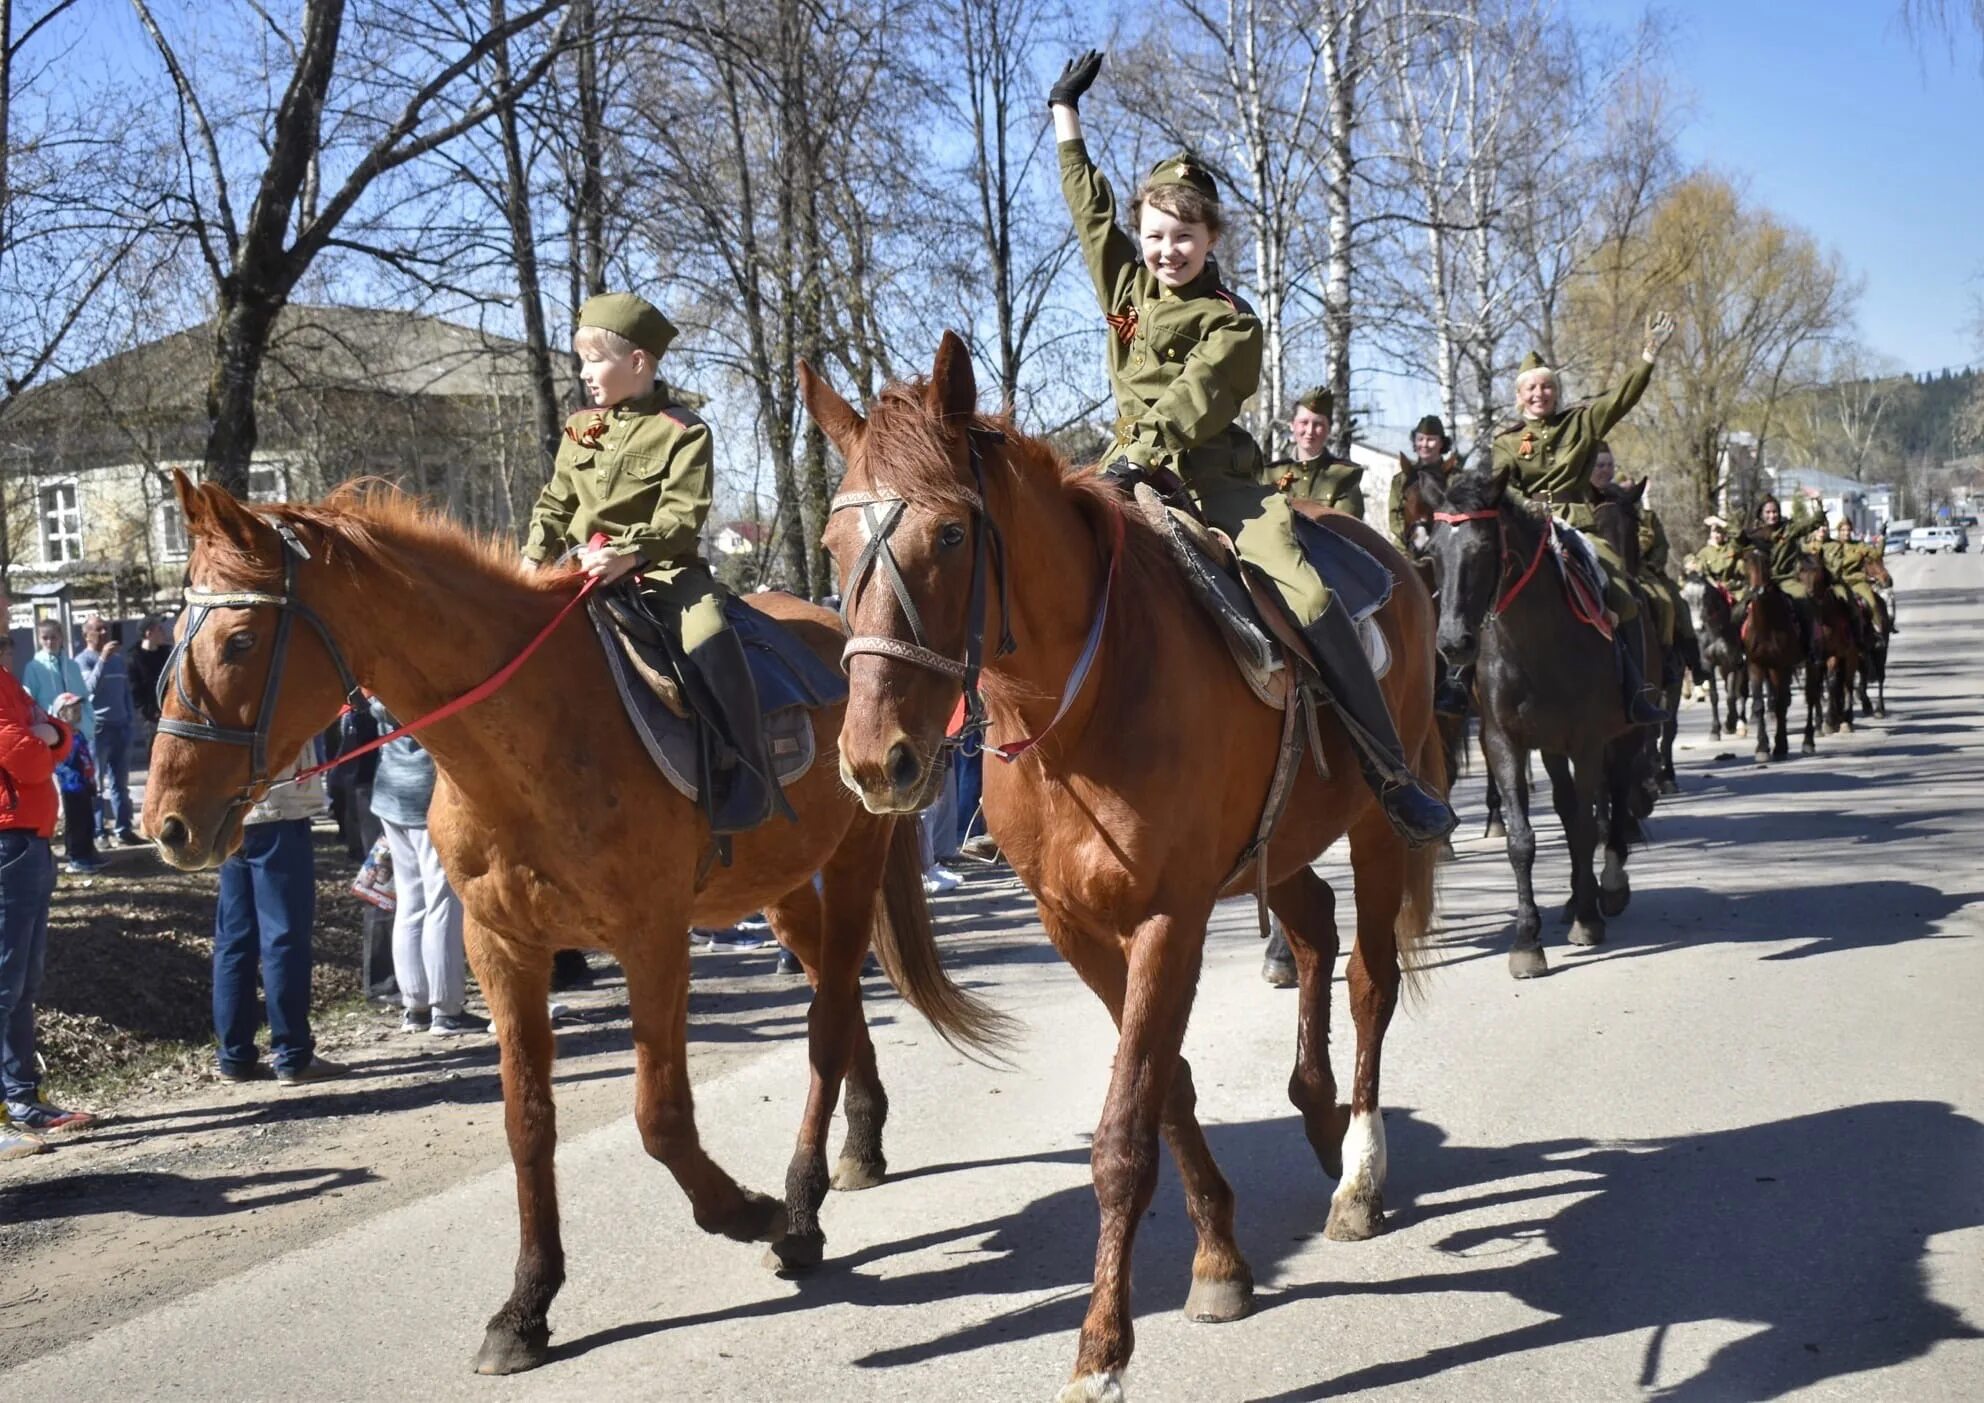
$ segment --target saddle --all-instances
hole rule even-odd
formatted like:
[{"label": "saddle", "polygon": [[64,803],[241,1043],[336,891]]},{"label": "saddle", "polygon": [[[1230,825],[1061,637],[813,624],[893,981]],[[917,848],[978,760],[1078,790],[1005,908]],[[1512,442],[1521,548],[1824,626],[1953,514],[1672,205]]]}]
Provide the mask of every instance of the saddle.
[{"label": "saddle", "polygon": [[[1148,484],[1136,488],[1138,509],[1166,543],[1197,598],[1215,622],[1243,679],[1258,700],[1275,711],[1287,708],[1291,682],[1282,659],[1290,655],[1314,665],[1308,646],[1290,619],[1272,582],[1241,559],[1228,537],[1183,508],[1171,506]],[[1384,635],[1371,618],[1389,599],[1396,582],[1385,564],[1342,535],[1298,510],[1293,515],[1298,546],[1343,606],[1348,607],[1376,676],[1383,678],[1392,661]]]},{"label": "saddle", "polygon": [[[658,770],[682,796],[700,802],[716,738],[723,733],[723,721],[689,664],[677,630],[663,625],[631,588],[596,592],[586,604],[625,712]],[[743,644],[758,698],[761,724],[781,788],[788,788],[811,770],[817,751],[811,711],[846,699],[845,676],[822,660],[774,619],[728,595],[724,600],[725,618]]]},{"label": "saddle", "polygon": [[1554,516],[1550,518],[1550,554],[1556,563],[1560,579],[1574,614],[1609,640],[1613,637],[1611,627],[1606,622],[1605,573],[1595,551],[1582,531]]}]

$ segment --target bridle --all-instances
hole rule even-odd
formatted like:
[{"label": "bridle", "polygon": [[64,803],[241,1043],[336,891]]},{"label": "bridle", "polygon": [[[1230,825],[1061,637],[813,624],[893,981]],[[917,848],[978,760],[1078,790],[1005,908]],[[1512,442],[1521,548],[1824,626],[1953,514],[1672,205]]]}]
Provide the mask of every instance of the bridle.
[{"label": "bridle", "polygon": [[[185,720],[161,716],[157,731],[183,739],[247,746],[249,753],[250,778],[231,802],[223,827],[240,810],[257,802],[256,791],[271,787],[267,742],[288,659],[288,649],[297,617],[315,630],[339,675],[346,707],[364,704],[359,684],[323,619],[296,595],[297,561],[312,558],[289,522],[269,522],[284,544],[284,579],[281,593],[252,590],[202,590],[188,585],[183,597],[191,609],[185,629],[169,654],[160,677],[158,696],[161,712],[171,692],[193,719]],[[192,700],[186,686],[190,645],[215,610],[274,607],[278,617],[270,664],[255,722],[250,728],[224,726]]]},{"label": "bridle", "polygon": [[1497,522],[1499,558],[1497,581],[1499,595],[1486,616],[1492,621],[1505,612],[1536,575],[1548,550],[1551,534],[1550,528],[1546,525],[1540,530],[1536,550],[1512,585],[1506,584],[1513,570],[1519,563],[1509,547],[1507,527],[1499,506],[1466,512],[1434,512],[1431,519],[1438,524],[1453,525],[1492,520]]},{"label": "bridle", "polygon": [[[989,719],[979,682],[983,666],[987,608],[995,585],[1000,608],[1000,634],[992,657],[999,658],[1017,651],[1012,631],[1007,564],[1003,535],[986,507],[984,445],[1006,442],[1001,430],[974,425],[967,429],[973,489],[963,496],[972,513],[973,560],[967,607],[967,629],[962,657],[954,657],[931,648],[922,618],[888,542],[909,506],[902,494],[883,488],[837,494],[830,503],[830,513],[859,509],[865,541],[846,578],[839,607],[841,620],[851,634],[841,654],[843,670],[855,656],[874,655],[898,660],[957,680],[963,689],[959,710],[943,742],[969,756],[982,748],[1009,762],[1039,743],[1066,714],[1081,691],[1099,651],[1123,544],[1123,513],[1112,511],[1114,544],[1101,598],[1083,649],[1071,671],[1054,717],[1038,734],[1001,746],[984,742]],[[913,642],[885,635],[854,634],[854,617],[861,590],[872,572],[887,583],[908,622]]]}]

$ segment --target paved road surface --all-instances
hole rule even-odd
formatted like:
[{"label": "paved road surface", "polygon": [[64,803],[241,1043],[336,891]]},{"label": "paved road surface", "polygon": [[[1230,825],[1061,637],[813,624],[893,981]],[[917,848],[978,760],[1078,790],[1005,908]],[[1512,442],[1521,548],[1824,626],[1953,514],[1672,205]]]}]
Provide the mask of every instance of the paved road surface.
[{"label": "paved road surface", "polygon": [[[1901,561],[1905,595],[1887,720],[1823,744],[1819,757],[1758,770],[1741,741],[1718,763],[1699,707],[1686,714],[1682,784],[1633,867],[1635,901],[1602,951],[1572,955],[1551,926],[1552,977],[1518,986],[1504,972],[1512,884],[1499,851],[1470,840],[1444,879],[1445,927],[1425,1004],[1395,1028],[1387,1069],[1391,1233],[1364,1245],[1322,1240],[1328,1191],[1282,1094],[1292,1051],[1293,998],[1260,985],[1248,911],[1222,909],[1188,1043],[1213,1146],[1240,1196],[1240,1236],[1262,1285],[1257,1315],[1231,1326],[1192,1326],[1181,1317],[1191,1240],[1169,1167],[1137,1251],[1138,1354],[1129,1381],[1136,1400],[1763,1398],[1956,1400],[1984,1398],[1984,927],[1984,737],[1984,561]],[[571,1277],[553,1313],[555,1360],[531,1376],[486,1381],[466,1371],[484,1321],[506,1290],[514,1246],[511,1179],[492,1127],[486,1171],[115,1326],[0,1380],[5,1397],[554,1400],[1048,1399],[1071,1364],[1095,1229],[1084,1147],[1102,1096],[1112,1037],[1103,1013],[1034,933],[1010,930],[950,940],[959,964],[1031,1027],[1015,1072],[967,1064],[893,1003],[878,1009],[880,1059],[894,1097],[889,1185],[828,1203],[830,1271],[800,1285],[771,1278],[754,1249],[703,1238],[625,1119],[577,1137],[560,1155]],[[801,1045],[784,1041],[699,1088],[700,1119],[717,1155],[750,1183],[777,1186],[804,1076]],[[1540,891],[1564,889],[1561,846],[1539,861]],[[363,1165],[364,1143],[347,1137],[325,1166]],[[1477,824],[1478,777],[1461,789]]]}]

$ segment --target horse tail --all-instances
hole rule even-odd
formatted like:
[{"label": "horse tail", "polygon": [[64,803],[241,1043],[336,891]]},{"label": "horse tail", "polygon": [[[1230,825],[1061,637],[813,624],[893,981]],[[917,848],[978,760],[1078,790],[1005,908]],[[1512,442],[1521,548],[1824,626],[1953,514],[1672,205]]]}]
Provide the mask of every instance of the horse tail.
[{"label": "horse tail", "polygon": [[969,1056],[973,1051],[1001,1060],[1018,1036],[1018,1022],[956,985],[944,971],[936,948],[934,927],[922,882],[923,870],[915,817],[894,819],[884,872],[882,896],[873,921],[872,945],[886,976],[906,1001],[922,1015],[950,1045]]},{"label": "horse tail", "polygon": [[[1428,937],[1433,927],[1437,909],[1436,871],[1444,852],[1443,843],[1406,848],[1406,869],[1403,896],[1394,927],[1395,942],[1406,1002],[1418,1003],[1425,995],[1424,954]],[[1437,727],[1428,727],[1420,746],[1418,775],[1427,788],[1445,798],[1450,784],[1445,743]]]}]

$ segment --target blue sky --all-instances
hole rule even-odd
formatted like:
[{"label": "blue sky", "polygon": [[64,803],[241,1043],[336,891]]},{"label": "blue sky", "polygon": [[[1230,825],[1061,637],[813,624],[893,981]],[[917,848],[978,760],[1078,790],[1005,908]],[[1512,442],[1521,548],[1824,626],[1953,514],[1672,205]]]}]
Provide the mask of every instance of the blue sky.
[{"label": "blue sky", "polygon": [[[1969,35],[1953,57],[1937,38],[1918,45],[1898,24],[1899,0],[1822,0],[1818,3],[1765,3],[1761,0],[1672,0],[1660,7],[1677,25],[1670,68],[1693,102],[1681,145],[1686,158],[1715,166],[1740,181],[1755,200],[1817,237],[1865,281],[1859,323],[1866,342],[1912,371],[1984,361],[1973,327],[1976,295],[1984,292],[1984,77],[1976,38]],[[1624,27],[1644,10],[1626,0],[1566,0],[1572,12]]]}]

